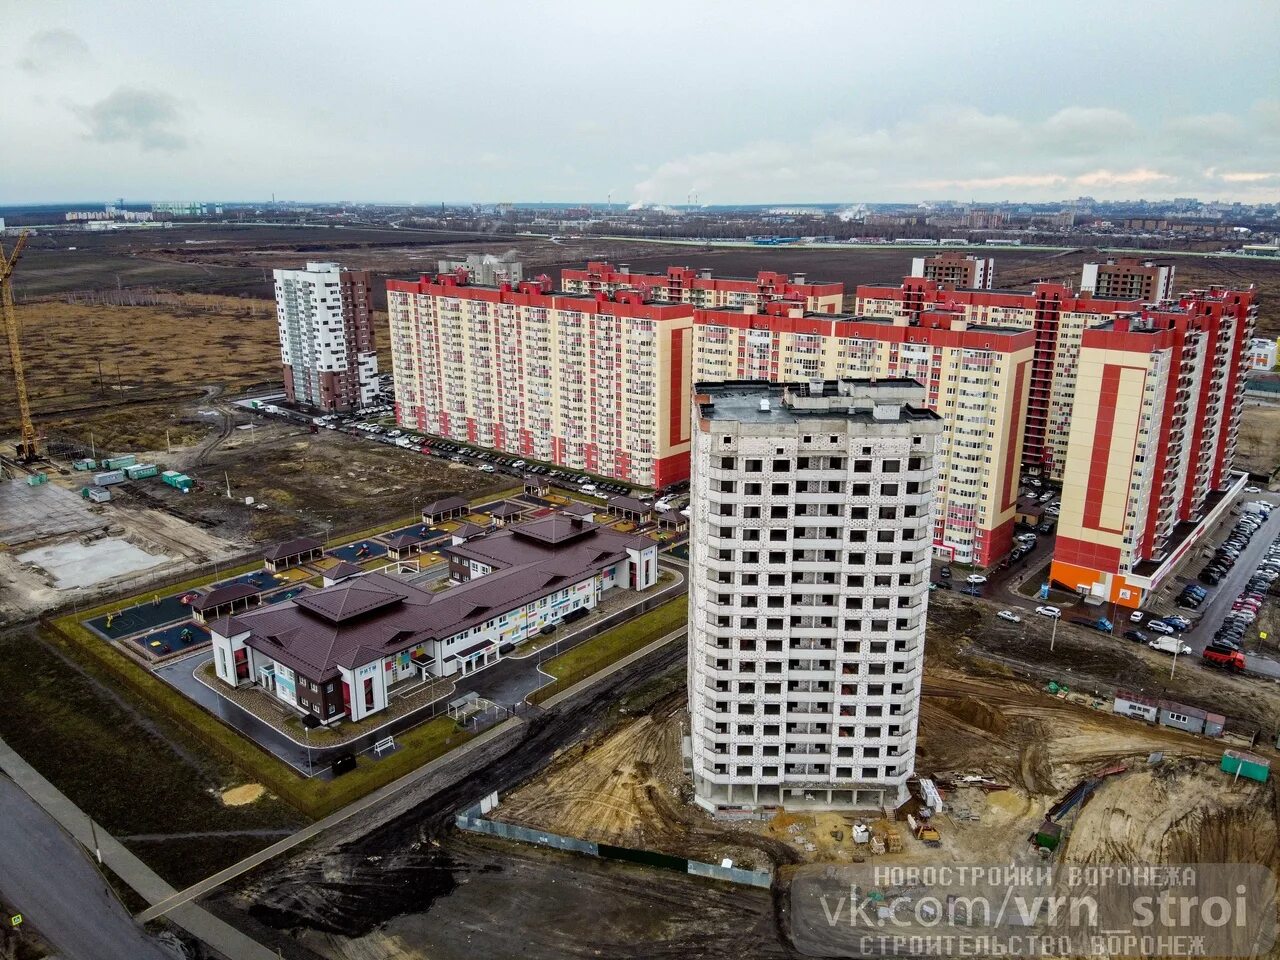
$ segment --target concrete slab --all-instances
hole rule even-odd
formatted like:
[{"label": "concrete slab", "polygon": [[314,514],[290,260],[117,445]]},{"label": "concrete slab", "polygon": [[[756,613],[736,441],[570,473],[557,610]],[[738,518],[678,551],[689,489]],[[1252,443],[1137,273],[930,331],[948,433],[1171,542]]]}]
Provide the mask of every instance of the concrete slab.
[{"label": "concrete slab", "polygon": [[54,578],[56,588],[65,589],[88,586],[107,580],[155,567],[173,560],[167,556],[150,554],[122,538],[105,538],[86,544],[74,542],[43,546],[18,555],[19,560],[42,568]]},{"label": "concrete slab", "polygon": [[[108,519],[91,511],[89,502],[76,493],[52,483],[31,487],[22,479],[0,482],[0,544],[14,545],[71,534],[88,532],[104,528],[110,523]],[[91,474],[83,474],[91,482]]]}]

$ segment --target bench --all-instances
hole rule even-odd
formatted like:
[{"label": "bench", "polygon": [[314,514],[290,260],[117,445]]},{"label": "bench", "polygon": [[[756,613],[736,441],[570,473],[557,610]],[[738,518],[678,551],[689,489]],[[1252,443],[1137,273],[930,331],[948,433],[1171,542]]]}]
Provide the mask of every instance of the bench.
[{"label": "bench", "polygon": [[375,753],[380,756],[387,751],[395,749],[396,744],[393,736],[389,736],[375,743],[373,747]]}]

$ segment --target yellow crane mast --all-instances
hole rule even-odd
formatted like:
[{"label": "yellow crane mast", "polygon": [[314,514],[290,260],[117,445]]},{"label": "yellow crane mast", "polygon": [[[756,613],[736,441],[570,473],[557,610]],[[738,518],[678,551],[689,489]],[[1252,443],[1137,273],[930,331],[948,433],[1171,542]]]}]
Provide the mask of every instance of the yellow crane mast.
[{"label": "yellow crane mast", "polygon": [[30,462],[38,457],[38,437],[32,422],[21,353],[20,330],[16,314],[12,289],[12,274],[27,240],[27,235],[24,231],[18,238],[11,254],[7,258],[0,244],[0,296],[17,394],[21,434],[20,440],[16,447],[17,459],[21,462]]}]

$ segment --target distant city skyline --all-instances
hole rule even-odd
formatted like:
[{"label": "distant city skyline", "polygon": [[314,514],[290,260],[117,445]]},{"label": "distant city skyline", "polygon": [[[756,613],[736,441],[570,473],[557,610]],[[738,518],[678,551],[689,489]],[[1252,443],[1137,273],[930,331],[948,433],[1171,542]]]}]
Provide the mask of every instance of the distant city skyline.
[{"label": "distant city skyline", "polygon": [[636,11],[567,1],[534,5],[482,0],[448,22],[413,4],[373,0],[359,9],[333,2],[257,4],[234,0],[212,7],[69,0],[59,4],[18,4],[6,13],[6,40],[12,63],[0,121],[13,144],[0,185],[0,205],[106,196],[225,200],[291,196],[325,201],[405,202],[402,198],[467,197],[477,202],[527,201],[686,204],[692,194],[708,205],[955,200],[1057,202],[1082,193],[1104,200],[1180,197],[1256,203],[1280,200],[1280,102],[1269,79],[1280,73],[1280,7],[1259,0],[1200,3],[1050,5],[974,0],[963,11],[928,3],[745,2],[736,4],[653,2]]}]

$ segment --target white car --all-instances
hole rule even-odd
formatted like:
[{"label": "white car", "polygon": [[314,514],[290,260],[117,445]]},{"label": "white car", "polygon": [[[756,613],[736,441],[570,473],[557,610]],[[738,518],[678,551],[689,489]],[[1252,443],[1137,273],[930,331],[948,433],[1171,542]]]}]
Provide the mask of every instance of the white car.
[{"label": "white car", "polygon": [[496,468],[489,464],[482,464],[479,468],[482,472],[491,473],[496,472]]},{"label": "white car", "polygon": [[1039,615],[1055,619],[1061,618],[1062,613],[1060,609],[1054,606],[1044,605],[1036,607],[1035,612]]},{"label": "white car", "polygon": [[966,577],[966,581],[970,584],[979,585],[987,583],[987,578],[979,574],[971,574]]},{"label": "white car", "polygon": [[1009,610],[1002,610],[998,612],[997,617],[1003,620],[1013,623],[1018,623],[1022,622],[1021,617]]},{"label": "white car", "polygon": [[1129,618],[1130,622],[1139,623],[1144,619],[1145,614],[1141,610],[1136,610],[1130,614]]},{"label": "white car", "polygon": [[521,468],[527,465],[526,461],[522,459],[518,459],[509,464],[513,468]]},{"label": "white car", "polygon": [[1037,479],[1031,478],[1026,481],[1029,486],[1037,488],[1041,487],[1041,482]]},{"label": "white car", "polygon": [[1249,486],[1244,488],[1244,492],[1253,494],[1262,492],[1260,487],[1255,486]]},{"label": "white car", "polygon": [[1147,629],[1162,634],[1172,634],[1176,631],[1172,626],[1162,620],[1155,619],[1147,622]]},{"label": "white car", "polygon": [[580,492],[587,494],[592,494],[596,493],[597,489],[595,485],[590,483],[584,483],[579,488]]}]

